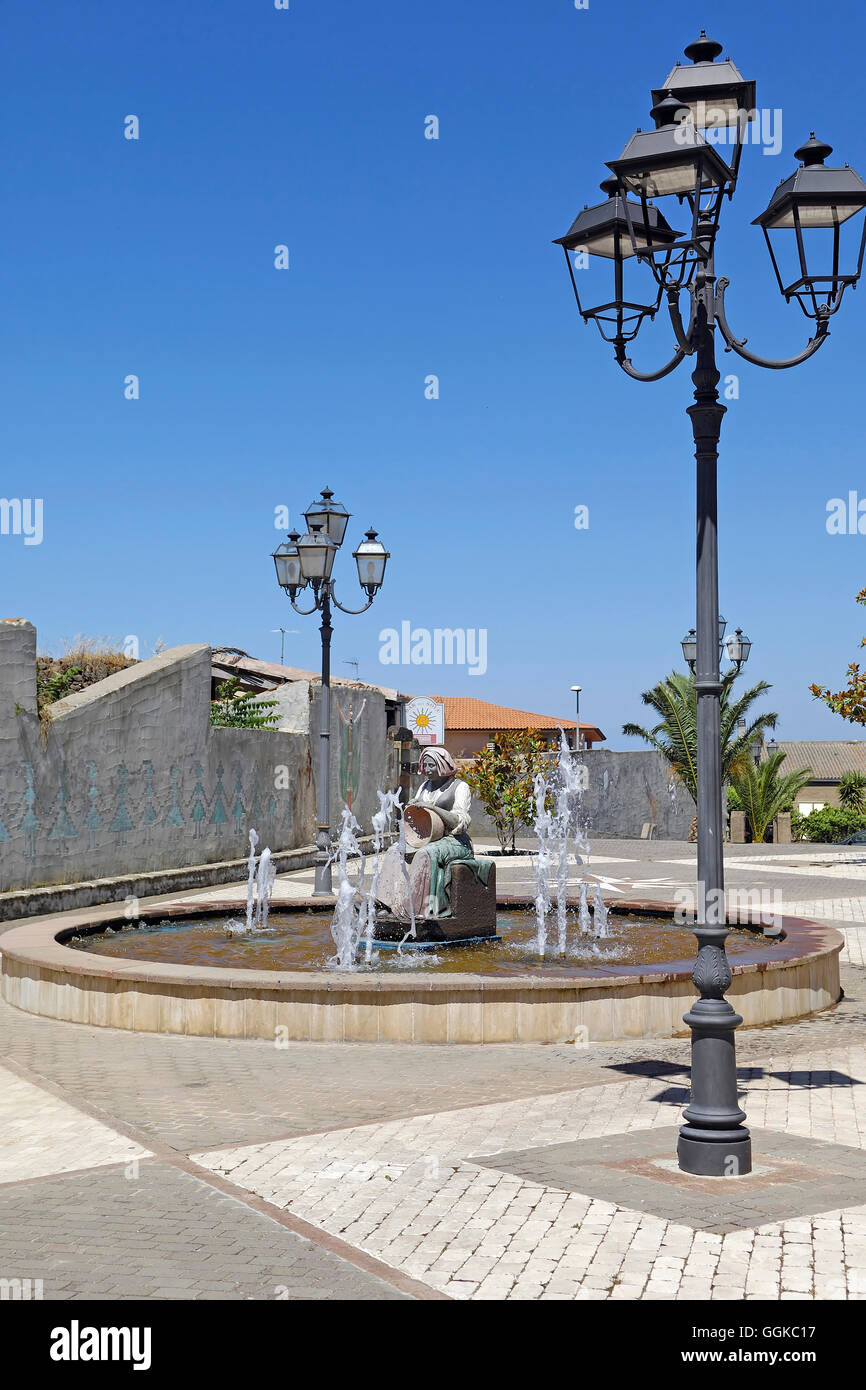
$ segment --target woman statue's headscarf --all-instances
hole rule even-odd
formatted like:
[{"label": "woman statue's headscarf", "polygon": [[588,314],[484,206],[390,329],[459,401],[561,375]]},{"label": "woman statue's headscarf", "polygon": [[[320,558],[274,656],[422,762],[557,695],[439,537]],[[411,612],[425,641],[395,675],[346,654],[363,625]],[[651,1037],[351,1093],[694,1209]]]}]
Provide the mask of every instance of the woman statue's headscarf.
[{"label": "woman statue's headscarf", "polygon": [[452,756],[444,747],[428,746],[422,750],[421,759],[431,760],[435,766],[434,777],[443,778],[456,775],[459,770]]}]

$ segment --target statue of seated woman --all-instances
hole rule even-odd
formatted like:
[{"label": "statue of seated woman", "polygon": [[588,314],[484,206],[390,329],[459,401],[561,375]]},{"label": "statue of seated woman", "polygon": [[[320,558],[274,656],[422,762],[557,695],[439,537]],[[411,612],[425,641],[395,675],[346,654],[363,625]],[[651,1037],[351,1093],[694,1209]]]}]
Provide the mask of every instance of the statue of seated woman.
[{"label": "statue of seated woman", "polygon": [[468,832],[471,820],[471,791],[467,783],[458,777],[457,764],[445,748],[433,747],[424,750],[418,767],[425,778],[405,810],[408,878],[403,866],[399,845],[393,845],[385,854],[380,871],[377,897],[399,921],[410,922],[413,910],[417,919],[450,916],[450,865],[457,860],[473,860],[473,847]]}]

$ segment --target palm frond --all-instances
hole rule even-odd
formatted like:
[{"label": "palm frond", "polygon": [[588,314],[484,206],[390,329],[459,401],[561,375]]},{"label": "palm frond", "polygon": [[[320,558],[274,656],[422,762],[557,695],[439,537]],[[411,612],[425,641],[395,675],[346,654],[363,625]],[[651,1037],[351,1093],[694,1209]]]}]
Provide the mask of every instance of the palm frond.
[{"label": "palm frond", "polygon": [[[673,671],[655,686],[641,694],[641,701],[657,713],[660,721],[650,730],[631,722],[623,726],[623,734],[640,738],[662,754],[678,774],[695,801],[697,801],[697,694],[694,675]],[[754,765],[752,745],[774,727],[778,717],[773,711],[754,716],[741,735],[737,733],[737,726],[758,699],[772,687],[762,680],[734,699],[733,690],[738,673],[733,672],[723,677],[720,701],[721,767],[723,782]]]}]

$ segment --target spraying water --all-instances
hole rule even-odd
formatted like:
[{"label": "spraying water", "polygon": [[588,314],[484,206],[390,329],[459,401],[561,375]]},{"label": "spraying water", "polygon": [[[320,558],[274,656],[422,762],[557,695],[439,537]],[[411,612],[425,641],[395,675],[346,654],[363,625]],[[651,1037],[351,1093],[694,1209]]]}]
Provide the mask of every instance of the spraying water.
[{"label": "spraying water", "polygon": [[589,846],[587,837],[580,827],[579,817],[583,788],[583,766],[574,758],[562,732],[557,766],[559,785],[557,794],[555,824],[558,849],[557,898],[558,948],[560,955],[566,955],[567,933],[567,904],[569,841],[573,841],[575,865],[583,864],[582,854],[588,855]]},{"label": "spraying water", "polygon": [[256,906],[254,922],[254,926],[263,930],[267,929],[270,900],[276,878],[276,870],[272,860],[270,848],[265,847],[260,855],[256,884]]},{"label": "spraying water", "polygon": [[597,939],[603,938],[609,935],[607,923],[608,917],[607,909],[603,901],[601,884],[597,882],[595,886],[593,906],[593,924],[594,934]]},{"label": "spraying water", "polygon": [[579,887],[578,921],[581,935],[593,935],[593,924],[588,904],[588,892],[586,879],[581,879]]},{"label": "spraying water", "polygon": [[248,873],[246,907],[246,929],[249,933],[252,929],[255,892],[256,850],[259,838],[255,829],[250,829],[249,834],[250,851],[248,862]]},{"label": "spraying water", "polygon": [[264,847],[257,863],[256,848],[260,838],[255,829],[249,829],[250,852],[248,862],[248,871],[245,921],[233,918],[229,924],[229,935],[240,935],[267,928],[270,902],[277,874],[269,847]]},{"label": "spraying water", "polygon": [[547,919],[551,906],[549,875],[552,859],[551,847],[554,826],[552,812],[547,808],[548,787],[544,772],[539,772],[533,782],[536,811],[534,826],[538,840],[535,878],[536,882],[535,905],[537,924],[537,952],[543,958],[546,948]]},{"label": "spraying water", "polygon": [[[339,970],[353,970],[356,966],[357,953],[363,924],[362,911],[355,899],[363,890],[365,859],[358,838],[360,825],[348,807],[344,807],[341,814],[342,826],[337,846],[331,862],[336,862],[338,869],[338,885],[335,910],[331,925],[331,934],[336,947],[336,957],[329,963]],[[348,875],[348,860],[350,856],[360,858],[360,867],[357,879],[353,882]]]},{"label": "spraying water", "polygon": [[378,887],[381,859],[381,853],[387,834],[393,833],[393,818],[395,813],[401,816],[402,825],[402,809],[400,803],[400,788],[393,792],[384,792],[377,790],[379,809],[372,817],[373,839],[373,850],[375,854],[375,862],[369,890],[365,896],[361,911],[361,930],[365,940],[365,962],[370,964],[372,957],[376,926],[376,892]]},{"label": "spraying water", "polygon": [[398,945],[397,954],[398,958],[402,957],[402,947],[409,938],[415,939],[417,935],[415,912],[412,898],[410,878],[406,857],[406,838],[405,811],[402,805],[398,801],[399,811],[399,831],[398,838],[399,854],[403,878],[405,882],[410,916],[410,927]]},{"label": "spraying water", "polygon": [[[583,866],[589,854],[589,840],[580,822],[582,795],[585,785],[585,768],[573,755],[562,730],[554,778],[549,781],[544,772],[538,774],[533,783],[536,810],[534,828],[538,839],[535,900],[538,954],[544,958],[547,949],[548,921],[553,902],[552,879],[555,883],[557,934],[557,951],[562,957],[568,953],[568,911],[569,845],[573,847],[575,866]],[[581,879],[578,892],[578,923],[581,934],[593,937],[606,934],[606,913],[598,888],[594,901],[594,915],[590,914],[586,879]]]}]

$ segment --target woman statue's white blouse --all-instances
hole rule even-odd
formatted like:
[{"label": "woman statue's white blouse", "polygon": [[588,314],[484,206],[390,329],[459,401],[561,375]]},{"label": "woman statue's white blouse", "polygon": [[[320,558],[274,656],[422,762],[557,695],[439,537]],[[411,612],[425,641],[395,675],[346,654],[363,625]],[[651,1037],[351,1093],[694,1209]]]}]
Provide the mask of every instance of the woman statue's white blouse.
[{"label": "woman statue's white blouse", "polygon": [[457,779],[450,781],[445,786],[435,787],[428,778],[419,788],[412,799],[412,804],[434,809],[440,802],[448,803],[453,795],[453,804],[445,806],[458,818],[458,824],[446,833],[453,835],[468,832],[471,821],[471,803],[472,795],[469,785],[464,781]]}]

